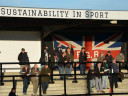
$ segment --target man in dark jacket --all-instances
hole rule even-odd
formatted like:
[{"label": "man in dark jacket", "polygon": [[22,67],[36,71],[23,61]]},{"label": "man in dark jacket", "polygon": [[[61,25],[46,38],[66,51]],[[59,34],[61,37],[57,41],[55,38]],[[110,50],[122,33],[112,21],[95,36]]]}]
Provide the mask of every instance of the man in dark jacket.
[{"label": "man in dark jacket", "polygon": [[104,93],[102,85],[101,76],[102,76],[101,73],[104,73],[102,68],[101,67],[101,63],[99,63],[98,62],[97,67],[96,66],[94,70],[96,83],[96,89],[98,93],[99,91]]},{"label": "man in dark jacket", "polygon": [[116,60],[114,58],[111,65],[111,69],[110,67],[111,71],[112,74],[113,72],[113,76],[110,76],[110,87],[112,90],[113,84],[115,84],[115,88],[118,88],[117,80],[117,76],[119,72],[119,67],[116,63]]},{"label": "man in dark jacket", "polygon": [[67,50],[68,48],[72,51],[71,52],[73,55],[74,57],[74,49],[72,47],[71,43],[68,43],[68,46],[65,51],[67,55]]},{"label": "man in dark jacket", "polygon": [[47,76],[41,77],[42,87],[43,90],[43,94],[47,94],[46,93],[49,83],[51,71],[47,64],[42,68],[41,73],[41,75],[49,75]]},{"label": "man in dark jacket", "polygon": [[83,47],[82,46],[81,51],[79,56],[80,68],[80,74],[83,75],[85,74],[86,67],[86,63],[85,63],[87,60],[87,56],[85,52],[85,48]]},{"label": "man in dark jacket", "polygon": [[20,63],[20,73],[22,73],[22,68],[24,68],[26,64],[29,64],[29,58],[27,54],[27,51],[26,53],[24,47],[23,49],[22,47],[21,52],[18,56],[18,59]]},{"label": "man in dark jacket", "polygon": [[[62,55],[62,44],[60,42],[59,44],[55,49],[55,61],[58,62],[59,62],[59,56]],[[56,63],[56,67],[58,67],[58,63]]]},{"label": "man in dark jacket", "polygon": [[[60,54],[58,67],[59,71],[59,74],[64,74],[64,68],[66,61],[66,56],[65,58],[66,52],[63,52],[61,56]],[[61,81],[63,79],[65,78],[62,76],[60,76]]]},{"label": "man in dark jacket", "polygon": [[87,84],[90,91],[91,92],[93,92],[92,89],[95,85],[94,81],[95,77],[94,72],[94,67],[91,66],[89,69],[87,76],[87,80],[88,80]]},{"label": "man in dark jacket", "polygon": [[[110,72],[109,65],[105,59],[104,59],[102,64],[101,67],[103,70],[105,74],[111,73]],[[108,84],[107,83],[108,79],[108,75],[103,75],[102,77],[102,81],[103,89],[108,89]]]},{"label": "man in dark jacket", "polygon": [[41,70],[43,68],[46,63],[48,63],[51,56],[52,55],[49,55],[48,51],[48,47],[44,47],[42,53],[41,52],[41,57],[39,61],[41,64]]},{"label": "man in dark jacket", "polygon": [[113,56],[112,56],[110,51],[109,50],[105,56],[106,61],[107,59],[107,63],[111,63],[113,59]]}]

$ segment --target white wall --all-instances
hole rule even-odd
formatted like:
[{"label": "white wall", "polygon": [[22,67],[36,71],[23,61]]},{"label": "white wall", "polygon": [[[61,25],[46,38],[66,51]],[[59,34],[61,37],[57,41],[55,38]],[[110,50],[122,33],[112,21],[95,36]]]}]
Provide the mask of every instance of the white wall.
[{"label": "white wall", "polygon": [[[30,62],[38,62],[40,57],[41,47],[41,45],[40,32],[36,31],[0,31],[0,53],[1,51],[0,56],[0,62],[18,62],[17,57],[18,59],[18,55],[21,51],[21,48],[25,48],[28,53],[29,58]],[[4,65],[3,68],[19,68],[19,65]]]}]

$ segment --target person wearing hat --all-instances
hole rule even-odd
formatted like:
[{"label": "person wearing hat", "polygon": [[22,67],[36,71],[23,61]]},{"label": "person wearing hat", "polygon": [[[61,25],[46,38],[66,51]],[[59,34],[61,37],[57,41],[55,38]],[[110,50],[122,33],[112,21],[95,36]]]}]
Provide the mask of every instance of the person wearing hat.
[{"label": "person wearing hat", "polygon": [[111,55],[111,51],[108,51],[106,55],[105,56],[106,61],[107,61],[110,65],[113,59],[113,56]]},{"label": "person wearing hat", "polygon": [[82,46],[81,51],[79,56],[80,68],[80,74],[83,75],[85,74],[86,67],[86,63],[85,63],[87,60],[87,56],[85,52],[85,48],[83,47]]},{"label": "person wearing hat", "polygon": [[[120,52],[116,57],[116,61],[123,62],[124,62],[124,56],[122,51],[120,51]],[[119,66],[119,63],[116,64]],[[122,66],[122,63],[121,64]]]},{"label": "person wearing hat", "polygon": [[45,64],[41,71],[41,75],[47,75],[42,77],[41,78],[42,85],[43,93],[44,94],[48,94],[46,93],[49,83],[51,71],[49,67],[48,68],[48,64]]},{"label": "person wearing hat", "polygon": [[20,66],[20,73],[22,73],[22,68],[24,68],[26,64],[29,64],[29,58],[27,54],[27,51],[26,53],[24,48],[22,48],[20,54],[18,55],[18,59],[20,63],[19,62]]}]

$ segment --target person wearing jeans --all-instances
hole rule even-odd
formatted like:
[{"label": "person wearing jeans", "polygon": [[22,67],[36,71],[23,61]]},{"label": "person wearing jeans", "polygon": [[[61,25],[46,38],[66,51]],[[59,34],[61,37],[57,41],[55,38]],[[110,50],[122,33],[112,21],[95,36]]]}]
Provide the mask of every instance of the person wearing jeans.
[{"label": "person wearing jeans", "polygon": [[86,63],[85,63],[87,60],[87,56],[85,52],[85,48],[83,47],[82,46],[81,51],[79,56],[80,68],[80,74],[83,75],[85,74],[86,67]]},{"label": "person wearing jeans", "polygon": [[[65,70],[66,74],[71,74],[72,67],[70,66],[72,66],[72,62],[74,62],[74,61],[73,57],[74,59],[72,52],[71,54],[69,47],[67,50],[66,59],[67,63],[65,67],[66,67]],[[70,77],[70,76],[69,75],[69,77]]]},{"label": "person wearing jeans", "polygon": [[91,93],[92,91],[93,93],[92,89],[94,86],[94,77],[95,79],[94,72],[94,67],[91,66],[89,69],[87,76],[87,80],[90,82],[87,82],[88,87]]},{"label": "person wearing jeans", "polygon": [[[58,65],[59,73],[60,74],[64,74],[64,66],[66,62],[66,56],[65,58],[66,52],[63,52],[62,55],[60,55],[59,59],[60,57]],[[64,76],[60,76],[61,81],[63,78],[64,80]]]},{"label": "person wearing jeans", "polygon": [[104,93],[102,85],[101,77],[101,73],[104,73],[102,68],[101,67],[101,63],[99,63],[98,62],[97,67],[96,66],[94,70],[96,83],[96,89],[98,93],[99,91]]},{"label": "person wearing jeans", "polygon": [[18,59],[20,66],[20,72],[18,73],[22,74],[22,69],[26,66],[24,65],[28,64],[30,68],[29,62],[29,58],[27,54],[27,51],[26,53],[24,48],[22,48],[20,54],[18,55]]},{"label": "person wearing jeans", "polygon": [[42,84],[43,94],[45,94],[47,90],[49,82],[42,82]]},{"label": "person wearing jeans", "polygon": [[108,77],[107,73],[109,73],[109,65],[106,60],[106,59],[103,60],[103,64],[101,66],[102,70],[103,68],[104,73],[105,73],[107,74],[102,76],[102,81],[103,89],[108,89],[108,85],[107,80],[108,82]]},{"label": "person wearing jeans", "polygon": [[27,77],[31,74],[29,74],[30,70],[28,66],[29,65],[25,65],[25,66],[22,70],[22,75],[24,75],[23,78],[23,94],[26,95],[29,83],[29,77]]},{"label": "person wearing jeans", "polygon": [[51,71],[47,64],[46,64],[41,71],[41,75],[48,75],[46,76],[41,77],[42,86],[43,94],[48,94],[46,92],[47,90],[50,78]]}]

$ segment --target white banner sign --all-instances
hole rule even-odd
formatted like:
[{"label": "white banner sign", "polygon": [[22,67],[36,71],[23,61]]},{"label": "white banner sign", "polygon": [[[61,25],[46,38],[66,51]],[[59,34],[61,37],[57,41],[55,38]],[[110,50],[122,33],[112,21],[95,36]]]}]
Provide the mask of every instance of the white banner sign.
[{"label": "white banner sign", "polygon": [[0,16],[5,17],[22,17],[37,18],[53,18],[68,19],[95,19],[110,20],[128,20],[128,11],[104,11],[100,10],[102,11],[96,10],[98,11],[94,10],[77,10],[61,9],[49,9],[33,8],[24,8],[8,7],[0,7]]}]

